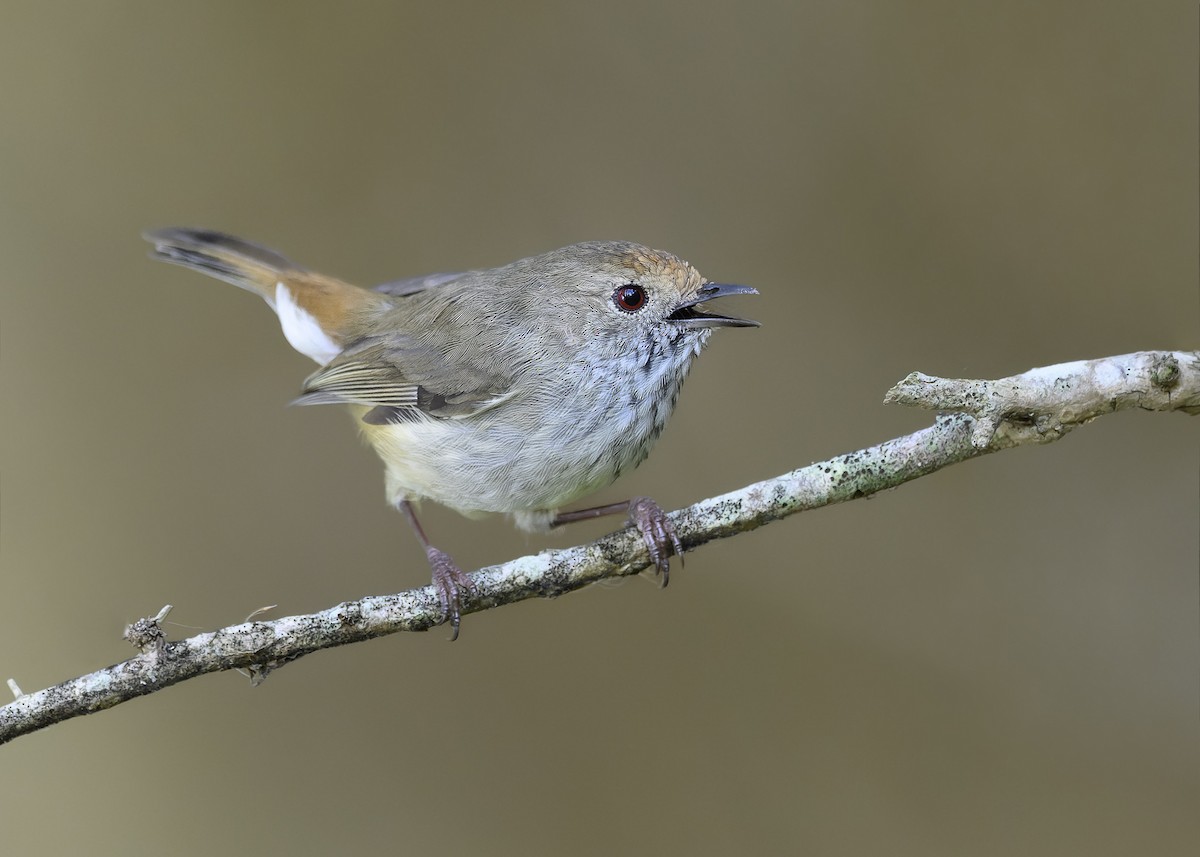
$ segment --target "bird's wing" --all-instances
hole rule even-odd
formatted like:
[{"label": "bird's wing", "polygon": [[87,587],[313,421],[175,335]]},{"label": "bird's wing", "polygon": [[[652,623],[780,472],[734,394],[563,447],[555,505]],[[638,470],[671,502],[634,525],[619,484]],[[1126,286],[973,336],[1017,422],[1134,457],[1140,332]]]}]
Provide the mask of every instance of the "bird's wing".
[{"label": "bird's wing", "polygon": [[470,416],[492,407],[513,395],[513,374],[502,370],[493,355],[481,354],[476,361],[457,353],[452,361],[435,347],[405,334],[396,332],[350,348],[306,380],[303,394],[293,403],[302,405],[339,403],[363,405],[372,408],[363,418],[366,423],[377,424],[407,421],[425,416],[446,419]]},{"label": "bird's wing", "polygon": [[373,290],[393,297],[402,297],[414,294],[453,282],[471,272],[446,272],[419,276],[387,282],[374,287]]}]

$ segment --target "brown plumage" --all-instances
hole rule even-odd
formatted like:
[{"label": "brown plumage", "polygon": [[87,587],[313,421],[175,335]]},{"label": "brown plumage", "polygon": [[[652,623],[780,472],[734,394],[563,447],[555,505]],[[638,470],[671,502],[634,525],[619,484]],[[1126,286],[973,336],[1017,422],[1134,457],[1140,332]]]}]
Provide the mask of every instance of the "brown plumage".
[{"label": "brown plumage", "polygon": [[[558,515],[561,507],[610,482],[642,461],[665,425],[691,363],[715,327],[753,326],[757,323],[701,311],[703,301],[754,289],[709,283],[693,267],[673,255],[628,242],[586,242],[488,270],[417,278],[367,290],[304,269],[272,250],[217,232],[175,228],[148,233],[154,257],[200,271],[260,294],[277,312],[287,340],[322,366],[305,383],[298,404],[349,404],[365,436],[386,464],[388,500],[408,515],[430,558],[436,582],[457,635],[459,602],[469,582],[445,554],[428,544],[411,504],[427,497],[466,514],[509,513],[521,528],[536,530],[579,515]],[[651,501],[636,497],[629,506],[665,581],[668,555],[681,549],[668,520]]]}]

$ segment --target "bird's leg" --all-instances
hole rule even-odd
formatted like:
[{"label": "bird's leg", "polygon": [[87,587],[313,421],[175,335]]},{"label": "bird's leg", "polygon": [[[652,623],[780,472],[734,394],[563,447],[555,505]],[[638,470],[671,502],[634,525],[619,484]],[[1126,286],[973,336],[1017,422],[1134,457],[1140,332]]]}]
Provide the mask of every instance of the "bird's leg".
[{"label": "bird's leg", "polygon": [[432,546],[426,536],[417,518],[412,504],[407,500],[402,500],[396,505],[404,514],[426,552],[432,572],[432,583],[438,593],[446,618],[442,621],[449,621],[453,627],[451,641],[458,639],[461,619],[461,599],[463,594],[470,591],[473,587],[469,576],[458,567],[448,554]]},{"label": "bird's leg", "polygon": [[595,518],[612,514],[626,513],[631,525],[635,526],[641,534],[657,574],[661,574],[664,588],[669,582],[669,560],[671,555],[679,556],[682,564],[683,560],[683,547],[670,520],[658,504],[649,497],[634,497],[628,501],[597,507],[561,513],[557,514],[551,523],[551,527],[557,527],[567,523]]}]

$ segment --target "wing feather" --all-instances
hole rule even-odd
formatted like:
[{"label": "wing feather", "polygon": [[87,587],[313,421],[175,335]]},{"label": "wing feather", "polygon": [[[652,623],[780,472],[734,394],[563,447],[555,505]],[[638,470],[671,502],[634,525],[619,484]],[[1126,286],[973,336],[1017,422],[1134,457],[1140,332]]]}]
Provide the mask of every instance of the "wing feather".
[{"label": "wing feather", "polygon": [[512,377],[498,371],[495,361],[470,365],[458,354],[453,363],[432,346],[396,332],[390,336],[377,334],[369,341],[350,347],[329,364],[306,379],[302,395],[293,403],[301,405],[334,404],[354,404],[371,408],[370,422],[390,422],[425,416],[441,418],[459,418],[481,412],[508,398],[512,392]]}]

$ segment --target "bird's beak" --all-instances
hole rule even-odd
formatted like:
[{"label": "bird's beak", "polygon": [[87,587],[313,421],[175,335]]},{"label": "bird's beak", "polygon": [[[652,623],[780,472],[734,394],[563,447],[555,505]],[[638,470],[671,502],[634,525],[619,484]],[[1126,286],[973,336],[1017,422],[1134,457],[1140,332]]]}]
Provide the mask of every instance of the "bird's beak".
[{"label": "bird's beak", "polygon": [[756,327],[761,325],[757,321],[705,312],[697,308],[705,302],[726,296],[744,294],[758,294],[757,290],[749,286],[730,284],[706,283],[698,291],[695,297],[682,303],[666,319],[682,327],[694,328],[731,327]]}]

